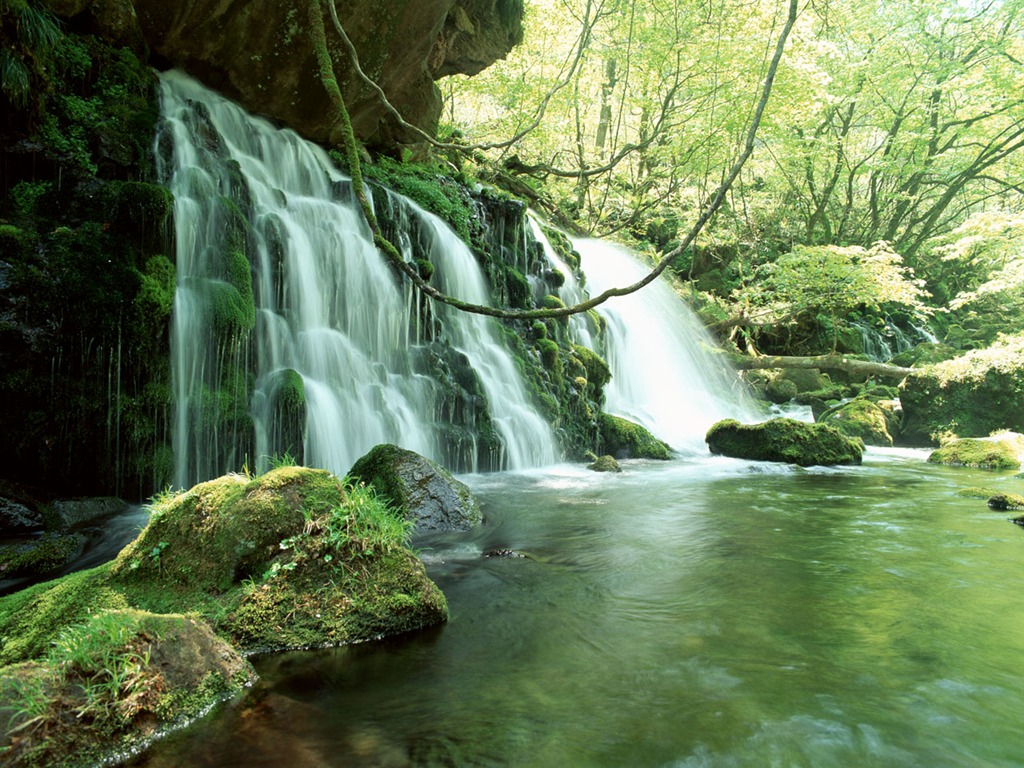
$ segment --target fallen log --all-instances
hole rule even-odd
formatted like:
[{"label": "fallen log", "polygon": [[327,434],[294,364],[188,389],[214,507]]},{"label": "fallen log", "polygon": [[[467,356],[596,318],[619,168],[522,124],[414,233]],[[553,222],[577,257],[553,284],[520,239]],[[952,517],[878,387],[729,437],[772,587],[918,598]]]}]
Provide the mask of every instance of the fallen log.
[{"label": "fallen log", "polygon": [[916,369],[853,358],[842,354],[832,354],[816,356],[748,356],[736,354],[728,354],[729,360],[734,367],[741,370],[782,369],[788,368],[830,370],[837,370],[853,375],[865,375],[891,379],[903,379]]}]

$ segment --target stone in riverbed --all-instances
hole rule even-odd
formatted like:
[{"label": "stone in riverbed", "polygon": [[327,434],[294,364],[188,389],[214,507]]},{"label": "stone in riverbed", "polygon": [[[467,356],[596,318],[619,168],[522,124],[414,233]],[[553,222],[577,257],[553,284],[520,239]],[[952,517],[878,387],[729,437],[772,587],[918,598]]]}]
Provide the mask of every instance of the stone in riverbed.
[{"label": "stone in riverbed", "polygon": [[1016,469],[1021,467],[1020,457],[1024,452],[1024,435],[1007,432],[985,438],[964,438],[951,440],[938,449],[932,452],[927,460],[933,463],[987,469]]},{"label": "stone in riverbed", "polygon": [[864,444],[858,439],[848,438],[833,427],[821,424],[811,424],[787,418],[778,418],[763,423],[747,425],[732,419],[723,420],[713,425],[706,435],[706,441],[712,453],[743,459],[792,463],[800,466],[861,464]]},{"label": "stone in riverbed", "polygon": [[417,531],[468,530],[482,522],[482,513],[476,500],[467,486],[438,464],[414,452],[389,444],[381,444],[359,459],[349,471],[349,478],[371,485],[381,496],[415,524]]}]

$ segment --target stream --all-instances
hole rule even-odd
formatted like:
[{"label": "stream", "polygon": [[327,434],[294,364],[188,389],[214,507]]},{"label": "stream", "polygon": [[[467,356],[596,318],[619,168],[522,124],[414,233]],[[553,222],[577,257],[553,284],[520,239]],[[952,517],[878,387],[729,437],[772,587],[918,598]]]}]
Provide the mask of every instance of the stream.
[{"label": "stream", "polygon": [[[483,503],[487,522],[473,533],[437,535],[415,541],[431,576],[447,595],[452,618],[446,625],[407,636],[325,651],[299,652],[255,659],[262,680],[244,696],[161,741],[131,765],[157,768],[176,766],[594,766],[703,768],[829,766],[1007,767],[1024,765],[1024,532],[982,501],[956,496],[957,489],[982,485],[1020,492],[1021,480],[1003,473],[929,465],[924,451],[870,449],[862,467],[808,469],[711,457],[664,462],[625,461],[622,475],[598,475],[576,466],[464,477]],[[483,552],[508,548],[526,557],[483,557]]]}]

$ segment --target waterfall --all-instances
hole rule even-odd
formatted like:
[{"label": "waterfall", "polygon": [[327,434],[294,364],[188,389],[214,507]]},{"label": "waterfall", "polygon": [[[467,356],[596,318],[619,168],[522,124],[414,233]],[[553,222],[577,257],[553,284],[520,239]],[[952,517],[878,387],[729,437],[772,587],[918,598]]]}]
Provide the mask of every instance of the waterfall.
[{"label": "waterfall", "polygon": [[[356,460],[377,443],[393,442],[462,471],[539,466],[558,460],[551,431],[533,408],[497,321],[440,307],[426,308],[406,281],[399,281],[378,252],[351,194],[350,182],[318,147],[249,115],[181,73],[164,74],[161,91],[163,119],[157,146],[161,175],[174,194],[177,280],[172,333],[176,483],[183,487],[288,452],[306,464],[344,474]],[[486,304],[489,294],[481,270],[469,250],[441,220],[396,196],[390,202],[403,219],[400,241],[406,257],[431,260],[439,288],[469,301]],[[427,361],[445,353],[467,362],[471,372],[453,376],[448,388],[481,393],[484,416],[446,391]],[[453,439],[477,429],[479,418],[488,418],[499,452],[481,467],[477,445]]]},{"label": "waterfall", "polygon": [[[727,417],[749,422],[758,420],[737,376],[709,351],[718,346],[666,280],[659,279],[634,294],[612,298],[597,308],[607,324],[602,352],[613,374],[605,390],[605,411],[639,422],[674,448],[688,453],[705,453],[704,435],[713,423]],[[591,296],[613,287],[622,287],[638,281],[650,270],[634,254],[615,244],[593,239],[575,239],[572,243],[579,254]]]}]

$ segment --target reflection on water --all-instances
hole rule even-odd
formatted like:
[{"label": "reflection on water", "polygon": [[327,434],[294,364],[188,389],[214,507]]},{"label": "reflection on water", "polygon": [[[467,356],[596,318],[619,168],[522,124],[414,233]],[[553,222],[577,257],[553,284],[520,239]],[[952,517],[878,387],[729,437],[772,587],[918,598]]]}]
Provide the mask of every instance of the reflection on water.
[{"label": "reflection on water", "polygon": [[[803,469],[714,458],[696,462],[626,462],[623,475],[598,475],[574,468],[467,478],[485,504],[486,524],[473,533],[436,535],[418,542],[429,571],[448,597],[452,620],[444,626],[398,639],[323,652],[288,654],[257,661],[263,681],[243,699],[156,746],[138,766],[679,766],[1020,766],[1024,761],[1024,668],[1024,532],[980,502],[955,496],[961,486],[1020,483],[1010,476],[929,466],[918,452],[871,452],[863,467]],[[509,548],[527,557],[480,557],[487,550]]]}]

